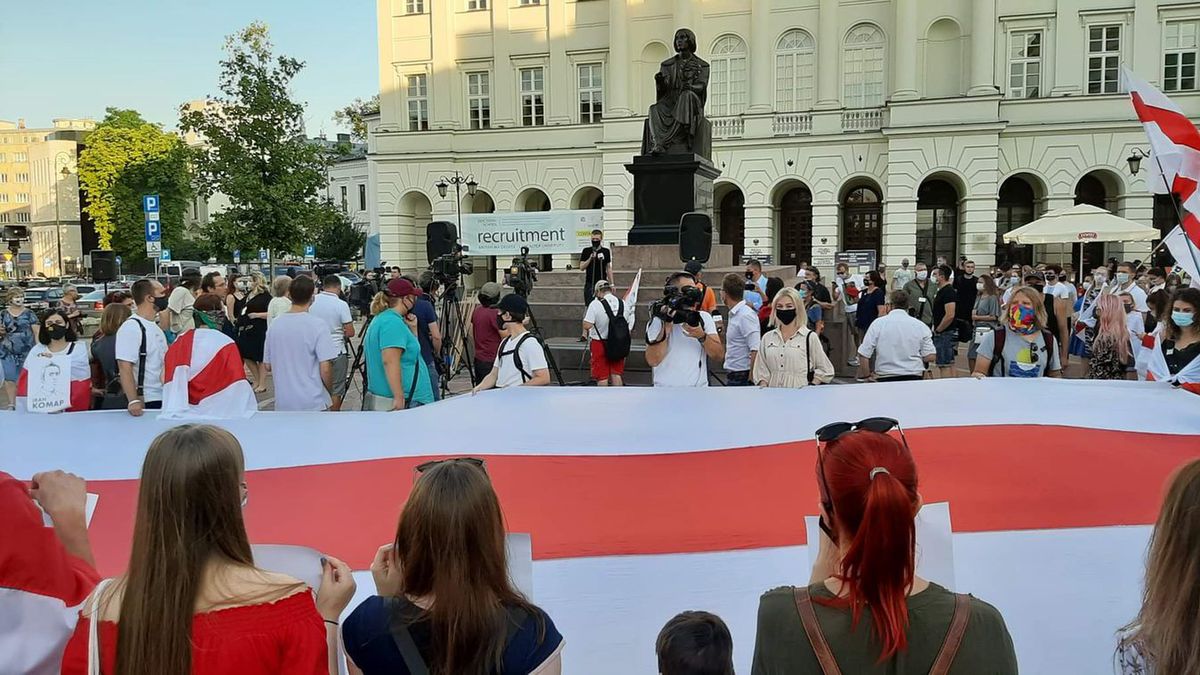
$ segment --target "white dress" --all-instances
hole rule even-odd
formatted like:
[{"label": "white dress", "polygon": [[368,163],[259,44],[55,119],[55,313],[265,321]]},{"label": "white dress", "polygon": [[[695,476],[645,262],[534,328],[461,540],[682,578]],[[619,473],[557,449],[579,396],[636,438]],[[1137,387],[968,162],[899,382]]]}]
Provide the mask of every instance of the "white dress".
[{"label": "white dress", "polygon": [[800,328],[788,341],[784,339],[777,327],[765,334],[762,338],[752,374],[754,383],[766,382],[768,387],[800,388],[808,385],[808,372],[810,368],[814,371],[814,379],[821,383],[829,383],[834,378],[834,368],[814,331]]}]

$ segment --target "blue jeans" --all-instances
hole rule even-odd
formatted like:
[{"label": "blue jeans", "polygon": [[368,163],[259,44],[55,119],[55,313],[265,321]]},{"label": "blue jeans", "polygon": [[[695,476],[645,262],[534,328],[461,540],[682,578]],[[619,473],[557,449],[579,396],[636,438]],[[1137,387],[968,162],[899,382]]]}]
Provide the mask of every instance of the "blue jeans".
[{"label": "blue jeans", "polygon": [[440,380],[435,362],[427,360],[426,365],[433,393],[434,401],[440,401]]}]

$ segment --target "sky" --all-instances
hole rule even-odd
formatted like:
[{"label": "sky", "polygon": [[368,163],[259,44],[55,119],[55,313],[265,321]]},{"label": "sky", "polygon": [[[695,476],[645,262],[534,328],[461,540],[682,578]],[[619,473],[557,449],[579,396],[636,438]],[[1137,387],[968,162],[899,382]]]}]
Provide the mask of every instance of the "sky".
[{"label": "sky", "polygon": [[332,120],[333,112],[360,97],[366,99],[378,92],[376,0],[23,0],[6,4],[0,24],[0,119],[12,121],[24,118],[28,127],[47,127],[55,117],[103,119],[106,107],[133,108],[149,120],[172,130],[178,123],[178,106],[185,102],[218,94],[219,64],[225,37],[257,19],[269,25],[276,54],[286,54],[307,63],[293,82],[293,98],[306,104],[305,125],[309,136],[347,131]]}]

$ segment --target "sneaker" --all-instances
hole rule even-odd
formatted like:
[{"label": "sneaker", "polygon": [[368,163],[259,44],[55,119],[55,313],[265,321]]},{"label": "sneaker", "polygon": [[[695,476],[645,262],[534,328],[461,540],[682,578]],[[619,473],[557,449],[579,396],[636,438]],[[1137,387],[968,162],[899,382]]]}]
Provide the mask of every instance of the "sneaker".
[{"label": "sneaker", "polygon": [[847,361],[847,365],[853,367],[858,367],[860,362],[856,359],[851,359]]},{"label": "sneaker", "polygon": [[588,341],[588,338],[584,336],[581,336],[578,340],[579,342],[584,343]]}]

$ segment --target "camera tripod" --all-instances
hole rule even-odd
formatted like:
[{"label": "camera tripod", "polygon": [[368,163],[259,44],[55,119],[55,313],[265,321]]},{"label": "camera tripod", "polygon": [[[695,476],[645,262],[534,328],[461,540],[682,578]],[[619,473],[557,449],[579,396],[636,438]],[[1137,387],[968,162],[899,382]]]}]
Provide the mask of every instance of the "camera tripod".
[{"label": "camera tripod", "polygon": [[354,350],[353,343],[347,340],[347,349],[355,355],[347,376],[347,393],[350,389],[356,374],[360,377],[362,383],[361,390],[362,403],[359,409],[365,411],[367,406],[368,381],[364,357],[366,333],[374,316],[367,311],[365,321],[361,330],[358,350]]},{"label": "camera tripod", "polygon": [[[449,383],[466,368],[470,376],[472,385],[478,384],[466,329],[467,317],[460,301],[461,287],[456,284],[446,284],[441,300],[441,309],[439,319],[442,331],[442,348],[437,360],[442,370],[439,374],[439,384],[443,400],[449,395]],[[453,363],[456,349],[460,359],[458,364]]]},{"label": "camera tripod", "polygon": [[[561,371],[551,350],[547,344],[543,335],[539,327],[531,305],[528,306],[529,332],[537,339],[543,350],[552,373],[560,386],[567,386]],[[526,298],[527,301],[527,296],[521,296]]]}]

